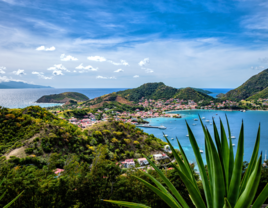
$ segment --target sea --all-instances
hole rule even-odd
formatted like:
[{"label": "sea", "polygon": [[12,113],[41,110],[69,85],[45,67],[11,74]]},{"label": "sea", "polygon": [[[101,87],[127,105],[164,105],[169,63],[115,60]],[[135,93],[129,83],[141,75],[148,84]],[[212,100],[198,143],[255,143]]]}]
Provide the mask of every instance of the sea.
[{"label": "sea", "polygon": [[[244,122],[245,140],[244,161],[250,161],[250,157],[254,146],[259,124],[261,125],[261,135],[260,152],[262,151],[264,156],[267,149],[268,151],[268,112],[264,111],[248,111],[244,112],[236,111],[199,110],[198,110],[190,110],[184,111],[171,112],[174,113],[179,113],[183,117],[178,119],[174,118],[152,118],[147,120],[154,126],[165,125],[166,130],[143,128],[144,131],[150,134],[153,134],[164,141],[163,133],[168,135],[168,137],[175,148],[179,148],[175,138],[178,138],[187,156],[191,162],[195,162],[195,158],[189,139],[186,135],[188,134],[185,121],[187,121],[193,132],[199,145],[200,149],[204,150],[204,137],[202,128],[199,121],[193,121],[199,115],[205,118],[204,122],[213,136],[213,129],[211,123],[213,116],[218,127],[219,127],[219,117],[226,125],[225,115],[227,115],[230,123],[232,135],[236,138],[231,140],[235,146],[233,146],[235,153],[242,121]],[[50,89],[0,89],[0,106],[11,108],[23,108],[32,105],[38,105],[44,107],[54,106],[61,104],[45,103],[39,104],[34,102],[44,95],[56,94],[64,92],[79,92],[89,97],[90,99],[110,93],[127,89],[125,88],[88,88],[56,89],[52,88]],[[212,92],[211,96],[216,97],[217,94],[227,92],[232,89],[208,88],[204,89]],[[203,152],[202,156],[205,162],[205,155]],[[228,127],[225,125],[226,131]],[[210,120],[207,123],[205,120]]]}]

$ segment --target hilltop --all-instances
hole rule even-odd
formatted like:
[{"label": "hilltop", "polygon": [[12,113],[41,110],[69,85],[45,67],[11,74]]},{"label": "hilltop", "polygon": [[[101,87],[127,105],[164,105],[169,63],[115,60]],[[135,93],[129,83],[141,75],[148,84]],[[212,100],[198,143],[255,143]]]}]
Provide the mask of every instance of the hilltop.
[{"label": "hilltop", "polygon": [[64,92],[64,93],[48,95],[45,95],[40,98],[35,102],[40,103],[65,103],[71,101],[69,100],[78,101],[86,101],[90,99],[86,96],[80,93],[74,92]]},{"label": "hilltop", "polygon": [[193,100],[197,102],[201,100],[213,100],[215,99],[210,96],[204,93],[211,93],[208,91],[204,91],[199,89],[187,87],[188,88],[183,88],[179,89],[167,86],[162,82],[158,82],[160,83],[148,83],[144,84],[137,88],[127,90],[118,92],[116,93],[122,96],[126,99],[134,102],[138,102],[143,96],[146,99],[152,99],[156,100],[161,99],[166,99],[175,98],[187,100]]},{"label": "hilltop", "polygon": [[[256,94],[257,95],[253,97],[256,98],[267,98],[266,94],[265,92],[261,93],[261,91],[268,87],[268,69],[265,70],[253,76],[240,86],[237,88],[233,90],[232,90],[225,94],[224,98],[236,100],[240,100],[249,98],[254,95]],[[258,96],[257,94],[258,92]]]},{"label": "hilltop", "polygon": [[177,94],[174,95],[174,98],[177,98],[185,100],[193,100],[194,102],[198,102],[202,100],[213,100],[215,99],[210,96],[201,92],[197,92],[199,91],[192,89],[194,88],[187,87],[189,88],[180,89]]},{"label": "hilltop", "polygon": [[107,145],[107,155],[108,159],[117,161],[122,159],[131,158],[137,158],[144,154],[149,154],[156,150],[161,150],[166,143],[152,135],[145,133],[134,125],[113,120],[99,123],[83,130],[76,125],[71,124],[65,120],[58,118],[43,108],[37,106],[33,106],[22,109],[14,109],[0,108],[0,137],[3,138],[0,142],[0,154],[7,157],[14,156],[24,158],[27,156],[46,159],[51,153],[60,153],[63,162],[67,155],[72,154],[77,155],[80,159],[91,163],[95,153],[101,146]]},{"label": "hilltop", "polygon": [[47,86],[35,85],[22,82],[10,81],[8,82],[1,82],[0,85],[0,89],[18,89],[33,88],[53,88],[49,86]]}]

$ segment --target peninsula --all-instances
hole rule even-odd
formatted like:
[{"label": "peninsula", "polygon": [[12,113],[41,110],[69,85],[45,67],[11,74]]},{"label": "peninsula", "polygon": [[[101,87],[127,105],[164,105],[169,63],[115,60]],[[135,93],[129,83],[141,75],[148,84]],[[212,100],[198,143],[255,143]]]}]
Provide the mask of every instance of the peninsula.
[{"label": "peninsula", "polygon": [[80,93],[74,92],[64,92],[64,93],[48,95],[43,96],[36,101],[38,103],[66,103],[72,100],[73,101],[80,102],[84,101],[88,101],[89,99],[88,97]]}]

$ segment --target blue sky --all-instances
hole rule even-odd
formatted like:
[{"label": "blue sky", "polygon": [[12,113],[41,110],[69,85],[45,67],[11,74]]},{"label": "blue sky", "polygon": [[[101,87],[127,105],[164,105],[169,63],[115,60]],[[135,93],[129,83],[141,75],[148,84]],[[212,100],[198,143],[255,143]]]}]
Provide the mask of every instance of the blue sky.
[{"label": "blue sky", "polygon": [[37,0],[0,0],[0,82],[12,80],[20,80],[30,83],[53,86],[58,88],[75,87],[81,88],[94,87],[98,88],[123,87],[136,87],[147,82],[161,82],[174,87],[231,88],[237,87],[253,75],[260,72],[268,67],[268,2],[257,0],[218,0],[210,1],[184,0],[132,1],[112,0],[106,1],[78,0],[74,1],[66,0],[49,0],[45,1]]}]

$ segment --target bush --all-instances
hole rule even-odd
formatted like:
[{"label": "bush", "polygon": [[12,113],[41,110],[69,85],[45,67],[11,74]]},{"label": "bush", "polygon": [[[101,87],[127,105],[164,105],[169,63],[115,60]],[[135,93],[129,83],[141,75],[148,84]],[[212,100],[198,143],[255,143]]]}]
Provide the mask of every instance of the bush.
[{"label": "bush", "polygon": [[28,155],[29,154],[33,153],[34,149],[32,148],[29,148],[25,149],[25,151]]}]

